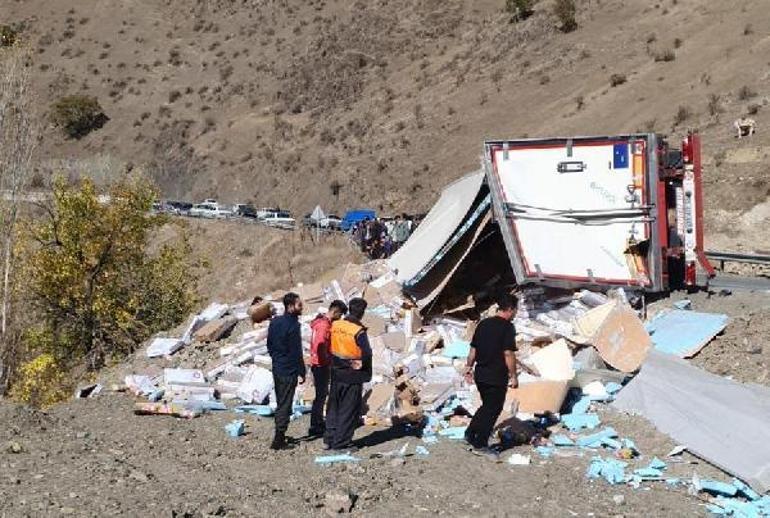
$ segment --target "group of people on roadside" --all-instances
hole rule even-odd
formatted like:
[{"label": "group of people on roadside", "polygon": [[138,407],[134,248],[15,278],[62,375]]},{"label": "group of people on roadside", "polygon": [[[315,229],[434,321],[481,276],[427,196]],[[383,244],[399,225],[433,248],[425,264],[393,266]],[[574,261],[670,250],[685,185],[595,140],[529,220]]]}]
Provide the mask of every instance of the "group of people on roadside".
[{"label": "group of people on roadside", "polygon": [[371,260],[388,258],[400,248],[408,239],[412,231],[413,222],[399,215],[392,220],[384,221],[378,218],[372,219],[368,218],[354,225],[351,231],[352,239]]},{"label": "group of people on roadside", "polygon": [[[311,323],[310,366],[315,389],[315,396],[312,406],[308,438],[323,438],[325,449],[350,452],[357,449],[353,440],[355,431],[360,425],[363,412],[363,385],[372,379],[372,354],[366,327],[361,323],[368,304],[363,298],[353,298],[347,304],[340,300],[333,301],[325,312],[316,316]],[[497,458],[499,451],[489,447],[489,439],[504,406],[508,389],[518,387],[515,338],[516,334],[512,320],[516,313],[518,301],[514,295],[504,293],[498,297],[495,315],[481,321],[474,332],[464,374],[467,383],[475,383],[482,402],[466,430],[465,439],[473,451],[481,455]],[[275,434],[270,447],[275,450],[291,447],[295,440],[286,435],[292,410],[296,388],[306,380],[306,367],[303,355],[299,318],[304,310],[302,299],[296,293],[288,293],[283,298],[284,314],[271,320],[268,331],[267,346],[271,357],[277,404],[275,412]]]}]

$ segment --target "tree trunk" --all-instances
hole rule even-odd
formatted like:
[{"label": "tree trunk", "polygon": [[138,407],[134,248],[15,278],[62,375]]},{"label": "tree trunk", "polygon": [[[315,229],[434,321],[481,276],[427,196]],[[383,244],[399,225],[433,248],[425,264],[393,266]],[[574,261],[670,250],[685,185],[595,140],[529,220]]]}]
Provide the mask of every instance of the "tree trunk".
[{"label": "tree trunk", "polygon": [[13,257],[15,226],[17,222],[19,197],[26,185],[39,133],[39,123],[35,111],[36,104],[30,88],[30,67],[26,64],[29,54],[27,50],[11,48],[0,54],[0,187],[8,197],[0,211],[0,234],[3,246],[2,283],[0,306],[0,390],[6,386],[10,375],[12,347],[18,337],[12,336],[11,327],[13,323],[11,308],[13,293]]}]

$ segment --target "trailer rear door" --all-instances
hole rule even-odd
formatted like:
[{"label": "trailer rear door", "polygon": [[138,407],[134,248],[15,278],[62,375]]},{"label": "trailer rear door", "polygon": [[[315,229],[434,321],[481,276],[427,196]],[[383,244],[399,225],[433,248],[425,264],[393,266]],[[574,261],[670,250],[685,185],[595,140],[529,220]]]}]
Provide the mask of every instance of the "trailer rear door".
[{"label": "trailer rear door", "polygon": [[485,143],[485,171],[492,195],[495,216],[500,225],[514,272],[520,284],[531,282],[566,287],[585,285],[624,285],[661,290],[654,220],[657,191],[650,172],[656,168],[655,135],[628,135],[616,137],[589,137],[566,139],[491,141]]}]

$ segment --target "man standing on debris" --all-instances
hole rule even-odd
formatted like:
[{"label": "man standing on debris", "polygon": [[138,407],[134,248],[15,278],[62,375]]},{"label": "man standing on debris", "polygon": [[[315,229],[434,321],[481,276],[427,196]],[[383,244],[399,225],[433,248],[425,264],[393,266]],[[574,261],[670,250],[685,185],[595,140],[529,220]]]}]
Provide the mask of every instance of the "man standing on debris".
[{"label": "man standing on debris", "polygon": [[333,322],[339,320],[347,311],[347,305],[342,300],[334,300],[325,314],[319,314],[310,324],[312,332],[311,345],[311,369],[315,390],[315,396],[312,406],[310,428],[308,434],[311,437],[323,436],[325,432],[324,409],[329,390],[331,371],[331,355],[330,351],[331,341],[331,330]]},{"label": "man standing on debris", "polygon": [[328,448],[336,450],[354,450],[352,440],[355,430],[360,423],[362,408],[363,384],[371,380],[372,374],[372,353],[365,327],[361,323],[368,303],[363,298],[354,298],[349,301],[349,313],[347,317],[332,324],[331,335],[332,372],[330,395],[327,412],[325,442]]},{"label": "man standing on debris", "polygon": [[497,454],[488,448],[488,441],[494,426],[503,408],[508,386],[517,387],[518,383],[515,355],[515,328],[511,321],[515,314],[518,301],[514,295],[502,294],[497,301],[498,308],[495,316],[484,319],[479,324],[474,333],[466,366],[466,381],[474,380],[481,397],[482,405],[475,413],[465,434],[466,441],[476,450],[492,456]]},{"label": "man standing on debris", "polygon": [[290,440],[286,435],[292,411],[294,396],[298,381],[304,384],[306,373],[306,368],[304,362],[299,318],[303,310],[303,302],[296,293],[289,292],[283,297],[284,314],[271,320],[268,330],[267,343],[268,352],[272,360],[272,370],[277,401],[277,407],[275,413],[275,435],[270,448],[276,450],[285,448]]}]

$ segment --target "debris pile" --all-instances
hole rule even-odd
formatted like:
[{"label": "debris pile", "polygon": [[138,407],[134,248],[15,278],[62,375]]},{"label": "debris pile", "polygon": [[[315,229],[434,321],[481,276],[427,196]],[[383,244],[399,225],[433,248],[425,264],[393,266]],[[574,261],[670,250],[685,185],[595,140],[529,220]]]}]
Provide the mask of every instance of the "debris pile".
[{"label": "debris pile", "polygon": [[[662,312],[644,324],[642,298],[619,287],[603,293],[585,290],[571,292],[540,287],[518,289],[519,309],[515,319],[519,386],[508,390],[504,410],[495,428],[502,445],[532,444],[540,458],[592,455],[586,476],[638,487],[647,482],[681,483],[679,479],[666,475],[666,464],[654,457],[647,466],[632,468],[628,461],[641,455],[632,440],[603,425],[595,405],[621,399],[620,410],[641,412],[665,430],[666,407],[658,405],[648,416],[642,408],[631,408],[637,393],[651,390],[649,378],[660,375],[662,357],[684,363],[676,357],[692,356],[727,325],[726,317],[692,312],[683,304]],[[349,264],[331,282],[294,286],[306,305],[300,328],[304,349],[309,355],[312,319],[336,299],[365,298],[369,304],[364,320],[373,352],[373,380],[367,385],[362,416],[366,425],[405,426],[418,430],[422,443],[414,454],[427,455],[429,445],[440,440],[461,440],[471,417],[481,403],[476,387],[462,376],[478,319],[494,314],[496,307],[479,308],[468,305],[452,314],[422,314],[383,260],[360,265]],[[271,417],[276,405],[271,366],[266,344],[269,320],[282,312],[281,291],[231,306],[215,303],[191,318],[180,338],[153,338],[146,350],[147,357],[171,356],[184,347],[201,347],[212,353],[204,369],[166,368],[161,375],[133,374],[125,377],[126,388],[143,399],[135,405],[136,414],[164,414],[189,418],[220,409]],[[752,466],[738,466],[723,455],[717,465],[756,486],[766,483]],[[315,394],[310,379],[296,390],[294,416],[308,412]],[[729,514],[748,501],[725,500],[736,495],[721,495],[713,504]],[[329,455],[316,458],[316,464],[360,461],[352,455]],[[231,437],[243,435],[244,420],[235,420],[225,429]],[[527,466],[531,458],[516,453],[508,463]],[[696,379],[680,386],[697,393]],[[672,392],[676,389],[655,382],[651,386]],[[624,386],[630,379],[635,386],[626,396]],[[708,443],[698,454],[709,460]],[[759,510],[765,500],[749,500]],[[641,367],[643,375],[634,377]]]},{"label": "debris pile", "polygon": [[[425,320],[383,260],[360,265],[348,264],[336,280],[292,288],[303,298],[306,310],[301,320],[303,344],[307,352],[310,346],[310,321],[333,300],[363,297],[370,303],[364,319],[373,352],[374,377],[367,388],[365,423],[384,425],[407,423],[424,426],[427,435],[441,431],[443,436],[455,436],[446,430],[463,427],[481,402],[473,384],[467,384],[462,375],[477,319],[494,312],[494,306],[469,317],[468,311],[447,315],[435,315]],[[516,321],[520,387],[509,391],[505,414],[501,420],[546,412],[559,413],[570,387],[584,387],[596,381],[620,383],[626,374],[638,369],[650,346],[650,339],[622,288],[605,294],[583,290],[575,293],[553,292],[540,287],[520,291],[520,308]],[[190,319],[181,337],[158,337],[150,341],[145,354],[150,358],[167,357],[192,344],[218,352],[204,369],[164,369],[163,375],[131,374],[124,379],[129,391],[149,401],[136,404],[137,413],[158,413],[192,417],[207,411],[227,409],[225,402],[236,401],[238,411],[270,415],[275,403],[270,359],[266,344],[269,320],[284,310],[279,302],[283,293],[274,293],[232,306],[215,302]],[[315,394],[309,383],[297,389],[295,409],[305,411]]]}]

